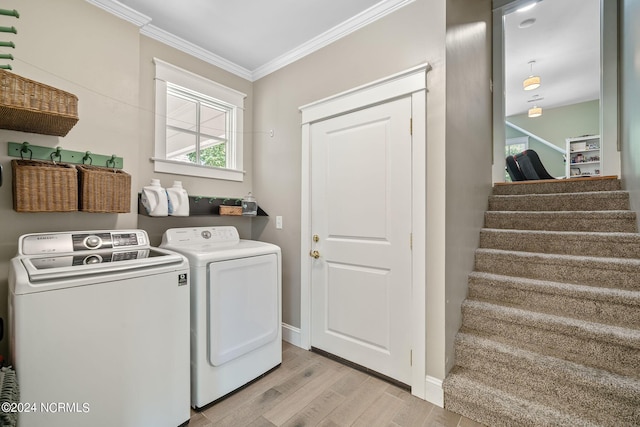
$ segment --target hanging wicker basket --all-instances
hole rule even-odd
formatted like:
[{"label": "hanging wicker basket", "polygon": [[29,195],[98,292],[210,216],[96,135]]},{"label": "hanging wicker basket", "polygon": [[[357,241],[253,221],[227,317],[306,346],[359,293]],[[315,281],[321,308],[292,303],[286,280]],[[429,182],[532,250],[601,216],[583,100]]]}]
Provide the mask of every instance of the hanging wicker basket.
[{"label": "hanging wicker basket", "polygon": [[131,206],[131,176],[123,171],[111,168],[86,165],[78,165],[79,199],[79,210],[84,212],[105,213],[129,213]]},{"label": "hanging wicker basket", "polygon": [[78,184],[76,168],[72,165],[66,164],[32,160],[12,160],[13,196],[14,209],[19,212],[66,212],[77,211],[78,205]]},{"label": "hanging wicker basket", "polygon": [[0,128],[48,135],[65,136],[78,120],[78,99],[75,95],[35,81],[19,76],[0,68]]}]

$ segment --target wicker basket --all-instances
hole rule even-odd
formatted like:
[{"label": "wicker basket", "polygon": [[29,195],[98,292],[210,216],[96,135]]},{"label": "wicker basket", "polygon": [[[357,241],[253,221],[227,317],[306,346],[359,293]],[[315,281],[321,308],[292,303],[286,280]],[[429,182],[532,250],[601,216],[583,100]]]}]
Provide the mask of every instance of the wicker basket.
[{"label": "wicker basket", "polygon": [[0,68],[0,128],[57,136],[65,136],[78,120],[78,98],[74,95],[44,84],[33,81],[4,70]]},{"label": "wicker basket", "polygon": [[86,165],[78,165],[79,199],[79,210],[86,212],[113,213],[126,213],[130,212],[131,204],[131,176],[123,171],[110,168]]},{"label": "wicker basket", "polygon": [[30,160],[12,160],[13,194],[14,209],[19,212],[64,212],[77,211],[78,203],[78,185],[76,168],[69,164]]},{"label": "wicker basket", "polygon": [[238,216],[242,215],[242,208],[243,207],[239,206],[220,205],[219,208],[219,214],[223,216]]}]

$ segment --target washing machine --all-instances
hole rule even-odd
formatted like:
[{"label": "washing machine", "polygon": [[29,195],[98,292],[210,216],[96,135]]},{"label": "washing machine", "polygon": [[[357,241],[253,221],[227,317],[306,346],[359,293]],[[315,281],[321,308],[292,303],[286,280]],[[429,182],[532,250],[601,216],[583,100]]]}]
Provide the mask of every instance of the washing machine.
[{"label": "washing machine", "polygon": [[12,409],[18,412],[19,427],[90,426],[161,426],[174,427],[188,423],[190,417],[189,290],[189,272],[186,257],[168,250],[150,247],[147,233],[141,230],[99,231],[40,233],[21,236],[18,243],[18,253],[10,262],[9,291],[10,351],[20,390],[20,404]]},{"label": "washing machine", "polygon": [[191,404],[194,409],[200,409],[216,401],[280,365],[282,358],[281,329],[281,252],[278,246],[263,242],[240,239],[237,229],[231,226],[216,227],[175,228],[165,231],[160,247],[184,254],[189,261],[191,278]]}]

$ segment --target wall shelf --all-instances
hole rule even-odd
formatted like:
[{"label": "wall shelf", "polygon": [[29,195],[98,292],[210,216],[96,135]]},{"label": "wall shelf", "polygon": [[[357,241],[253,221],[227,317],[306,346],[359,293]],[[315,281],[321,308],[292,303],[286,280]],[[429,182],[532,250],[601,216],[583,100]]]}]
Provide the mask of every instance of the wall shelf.
[{"label": "wall shelf", "polygon": [[[235,198],[215,197],[193,196],[189,196],[189,216],[223,216],[219,214],[220,206],[222,205],[241,206],[241,199]],[[138,195],[138,214],[140,215],[149,216],[141,201],[141,192]],[[261,217],[267,217],[268,215],[262,208],[258,207],[256,216]],[[224,217],[239,218],[239,217],[250,218],[255,216],[228,215],[224,215]]]}]

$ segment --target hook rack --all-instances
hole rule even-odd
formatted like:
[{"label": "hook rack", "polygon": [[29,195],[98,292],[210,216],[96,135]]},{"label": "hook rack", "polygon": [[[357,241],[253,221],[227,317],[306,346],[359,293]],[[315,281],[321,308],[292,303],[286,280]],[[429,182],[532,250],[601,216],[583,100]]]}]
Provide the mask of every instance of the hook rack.
[{"label": "hook rack", "polygon": [[[0,9],[0,15],[14,17],[19,19],[20,16],[17,10]],[[8,33],[17,34],[17,30],[14,26],[8,27],[4,26],[0,26],[0,33]],[[0,41],[0,47],[6,47],[15,48],[15,44],[10,41]],[[15,60],[11,54],[0,54],[0,59],[5,59],[10,61]],[[7,64],[0,64],[0,69],[12,70],[11,65]]]},{"label": "hook rack", "polygon": [[50,147],[36,146],[26,142],[20,143],[8,142],[8,156],[17,157],[30,160],[34,159],[56,161],[77,164],[85,164],[108,167],[116,169],[123,169],[123,157],[118,157],[114,154],[108,155],[95,154],[89,151],[84,152],[67,150],[57,147],[53,149]]}]

